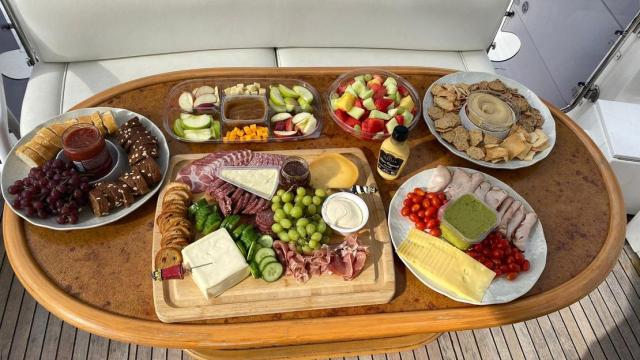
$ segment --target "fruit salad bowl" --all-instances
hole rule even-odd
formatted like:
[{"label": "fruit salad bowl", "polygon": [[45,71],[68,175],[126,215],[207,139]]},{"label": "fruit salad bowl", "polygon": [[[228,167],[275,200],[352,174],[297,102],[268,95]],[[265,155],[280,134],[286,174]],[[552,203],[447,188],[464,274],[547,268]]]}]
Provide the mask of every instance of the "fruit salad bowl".
[{"label": "fruit salad bowl", "polygon": [[396,125],[404,125],[411,130],[418,122],[421,111],[421,104],[416,90],[407,80],[393,73],[379,69],[367,68],[362,68],[351,71],[340,76],[329,88],[327,103],[330,115],[335,122],[344,130],[359,139],[377,141],[383,140],[389,136]]}]

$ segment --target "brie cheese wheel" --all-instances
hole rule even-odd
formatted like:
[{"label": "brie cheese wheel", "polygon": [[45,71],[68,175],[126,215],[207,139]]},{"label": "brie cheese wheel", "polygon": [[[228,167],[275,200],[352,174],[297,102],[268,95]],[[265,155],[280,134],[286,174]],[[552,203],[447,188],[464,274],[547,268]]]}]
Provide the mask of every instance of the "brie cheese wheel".
[{"label": "brie cheese wheel", "polygon": [[206,298],[216,297],[228,289],[234,286],[248,276],[250,272],[249,268],[244,258],[226,229],[222,228],[202,238],[187,246],[182,250],[183,262],[184,266],[192,269],[191,276],[193,280]]},{"label": "brie cheese wheel", "polygon": [[257,167],[222,167],[218,173],[218,177],[242,189],[268,200],[272,198],[277,188],[279,181],[279,169],[276,167],[265,167],[261,168]]}]

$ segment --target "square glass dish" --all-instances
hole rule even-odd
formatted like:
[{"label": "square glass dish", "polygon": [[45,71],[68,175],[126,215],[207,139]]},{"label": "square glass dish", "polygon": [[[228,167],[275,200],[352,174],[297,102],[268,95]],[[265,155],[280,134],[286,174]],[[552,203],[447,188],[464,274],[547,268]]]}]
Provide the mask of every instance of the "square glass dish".
[{"label": "square glass dish", "polygon": [[316,89],[304,81],[293,79],[261,78],[205,78],[185,81],[173,86],[166,100],[163,124],[166,131],[177,140],[188,142],[220,143],[225,142],[252,142],[293,141],[319,137],[322,130],[323,120],[316,116],[321,113],[322,101]]}]

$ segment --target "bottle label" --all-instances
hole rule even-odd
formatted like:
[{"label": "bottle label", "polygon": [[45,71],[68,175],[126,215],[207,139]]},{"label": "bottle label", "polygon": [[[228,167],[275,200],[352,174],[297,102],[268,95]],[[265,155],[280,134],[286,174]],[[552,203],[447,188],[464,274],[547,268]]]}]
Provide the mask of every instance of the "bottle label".
[{"label": "bottle label", "polygon": [[392,176],[396,176],[398,173],[403,163],[403,159],[397,157],[390,153],[388,153],[381,149],[380,151],[378,163],[378,168],[384,172]]}]

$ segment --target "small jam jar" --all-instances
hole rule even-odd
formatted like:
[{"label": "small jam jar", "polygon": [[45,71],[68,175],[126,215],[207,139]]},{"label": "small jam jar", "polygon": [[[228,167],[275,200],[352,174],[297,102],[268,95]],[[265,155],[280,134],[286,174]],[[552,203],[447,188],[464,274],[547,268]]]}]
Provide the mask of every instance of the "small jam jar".
[{"label": "small jam jar", "polygon": [[303,158],[296,156],[291,156],[286,158],[282,166],[280,176],[280,185],[285,188],[300,187],[305,187],[309,186],[310,180],[310,175],[308,163]]},{"label": "small jam jar", "polygon": [[98,179],[106,175],[112,167],[113,160],[106,145],[105,141],[97,127],[91,124],[82,123],[73,125],[66,130],[62,136],[63,149],[65,157],[72,161],[77,170],[88,175],[93,179]]}]

